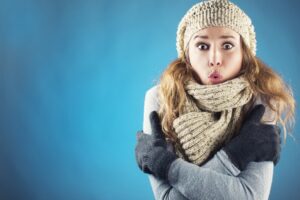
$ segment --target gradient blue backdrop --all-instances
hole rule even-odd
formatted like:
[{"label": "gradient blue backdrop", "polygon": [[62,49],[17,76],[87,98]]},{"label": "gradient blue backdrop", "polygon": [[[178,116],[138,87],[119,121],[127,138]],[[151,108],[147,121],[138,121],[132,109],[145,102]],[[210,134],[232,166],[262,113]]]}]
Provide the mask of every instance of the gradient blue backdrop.
[{"label": "gradient blue backdrop", "polygon": [[[153,195],[146,175],[140,172],[136,165],[134,156],[135,136],[136,131],[142,128],[143,104],[145,91],[150,88],[168,63],[176,58],[175,35],[178,23],[188,8],[198,1],[194,0],[152,0],[148,1],[132,0],[72,0],[0,0],[0,181],[0,200],[62,200],[71,199],[78,200],[153,199]],[[233,0],[250,15],[255,25],[258,43],[258,56],[275,69],[293,87],[296,100],[299,101],[299,68],[300,36],[299,13],[300,2],[296,0]],[[287,199],[292,200],[300,199],[300,175],[299,142],[295,142],[289,137],[286,145],[283,149],[280,162],[276,168],[271,194],[271,200]],[[299,139],[299,124],[296,124],[295,137]]]}]

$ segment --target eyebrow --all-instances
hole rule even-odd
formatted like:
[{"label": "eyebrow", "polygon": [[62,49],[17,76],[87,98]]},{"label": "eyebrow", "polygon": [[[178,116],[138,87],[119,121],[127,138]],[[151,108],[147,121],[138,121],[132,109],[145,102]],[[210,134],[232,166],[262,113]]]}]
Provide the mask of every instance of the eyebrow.
[{"label": "eyebrow", "polygon": [[[196,35],[193,39],[195,40],[197,38],[208,39],[210,38],[206,35]],[[235,39],[235,37],[231,35],[223,35],[218,38],[222,39],[226,39],[231,38]]]}]

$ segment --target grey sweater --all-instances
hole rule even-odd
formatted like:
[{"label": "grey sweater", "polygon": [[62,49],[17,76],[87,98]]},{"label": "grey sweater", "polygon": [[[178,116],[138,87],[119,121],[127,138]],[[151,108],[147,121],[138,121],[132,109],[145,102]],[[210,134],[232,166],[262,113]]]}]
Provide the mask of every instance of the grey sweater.
[{"label": "grey sweater", "polygon": [[[268,199],[270,193],[274,166],[272,162],[250,162],[245,170],[241,171],[232,164],[227,155],[222,149],[213,156],[213,158],[200,167],[194,164],[188,162],[182,159],[175,160],[171,165],[168,175],[169,181],[159,179],[151,175],[149,177],[154,196],[156,200],[188,200],[246,200],[250,199],[257,200],[264,200]],[[153,111],[159,111],[159,103],[157,94],[158,90],[157,85],[148,90],[145,96],[144,111],[143,131],[148,134],[152,133],[149,117],[149,114]]]}]

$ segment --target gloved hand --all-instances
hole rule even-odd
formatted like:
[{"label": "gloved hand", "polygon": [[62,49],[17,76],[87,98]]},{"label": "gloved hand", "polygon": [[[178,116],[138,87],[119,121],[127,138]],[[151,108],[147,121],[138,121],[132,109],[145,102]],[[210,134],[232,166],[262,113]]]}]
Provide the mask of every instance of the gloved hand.
[{"label": "gloved hand", "polygon": [[135,151],[136,160],[140,169],[145,173],[152,174],[157,177],[162,179],[166,179],[171,163],[177,159],[176,154],[167,150],[167,143],[163,135],[160,121],[157,112],[153,111],[150,115],[150,120],[152,129],[152,133],[151,135],[143,133],[141,131],[137,133],[137,143]]},{"label": "gloved hand", "polygon": [[279,160],[280,152],[281,149],[280,144],[280,128],[275,125],[264,124],[260,122],[261,119],[265,111],[265,107],[262,105],[256,105],[249,115],[245,120],[240,130],[239,135],[234,138],[223,148],[235,166],[241,170],[241,171],[245,169],[249,162],[254,161],[254,162],[267,161],[273,161],[275,166]]}]

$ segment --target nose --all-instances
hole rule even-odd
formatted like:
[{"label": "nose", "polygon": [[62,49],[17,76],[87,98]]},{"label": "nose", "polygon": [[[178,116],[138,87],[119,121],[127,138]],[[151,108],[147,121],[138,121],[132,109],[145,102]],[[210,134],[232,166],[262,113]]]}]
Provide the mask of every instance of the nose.
[{"label": "nose", "polygon": [[221,54],[219,50],[215,48],[211,48],[209,59],[209,63],[208,63],[210,67],[217,67],[222,65],[222,58]]}]

